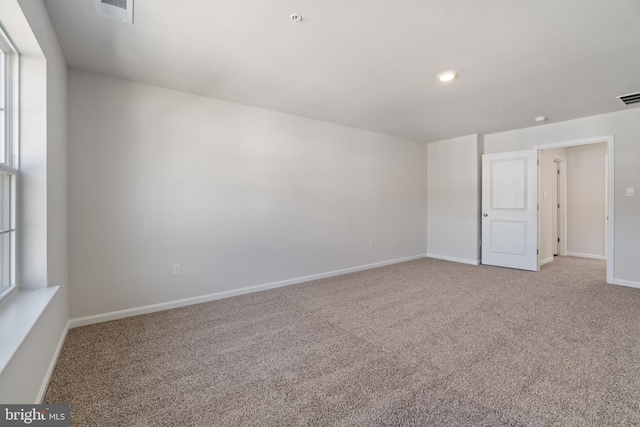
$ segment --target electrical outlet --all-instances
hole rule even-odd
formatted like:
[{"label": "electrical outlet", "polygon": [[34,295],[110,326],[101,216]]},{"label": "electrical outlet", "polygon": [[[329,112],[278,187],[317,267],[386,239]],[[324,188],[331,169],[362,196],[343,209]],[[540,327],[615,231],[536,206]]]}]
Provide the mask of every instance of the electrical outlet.
[{"label": "electrical outlet", "polygon": [[181,264],[173,264],[173,274],[174,276],[178,276],[181,275]]},{"label": "electrical outlet", "polygon": [[373,241],[369,241],[369,249],[373,249],[374,247],[374,243]]}]

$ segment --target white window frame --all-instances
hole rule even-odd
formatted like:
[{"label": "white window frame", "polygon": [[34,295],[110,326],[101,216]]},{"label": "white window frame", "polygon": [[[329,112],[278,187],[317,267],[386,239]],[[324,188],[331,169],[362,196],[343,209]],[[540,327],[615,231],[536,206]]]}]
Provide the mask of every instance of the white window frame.
[{"label": "white window frame", "polygon": [[18,158],[19,136],[19,92],[19,53],[1,26],[0,27],[0,47],[4,56],[4,69],[1,75],[0,84],[4,85],[4,102],[0,103],[0,107],[4,104],[4,108],[0,108],[0,114],[4,115],[4,134],[0,136],[0,174],[5,174],[11,176],[9,200],[9,228],[0,229],[0,236],[7,233],[11,236],[9,244],[8,274],[9,286],[0,291],[0,303],[18,289],[18,246],[17,242],[18,224],[18,201],[19,165]]}]

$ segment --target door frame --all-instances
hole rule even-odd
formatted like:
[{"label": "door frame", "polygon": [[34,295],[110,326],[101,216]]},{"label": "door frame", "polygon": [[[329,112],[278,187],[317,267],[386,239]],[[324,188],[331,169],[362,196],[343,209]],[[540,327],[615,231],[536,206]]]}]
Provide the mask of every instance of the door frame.
[{"label": "door frame", "polygon": [[584,145],[607,142],[607,169],[606,173],[607,187],[607,216],[606,239],[606,249],[605,253],[606,261],[606,282],[614,285],[614,218],[615,220],[614,211],[614,153],[615,139],[613,135],[577,140],[573,140],[547,144],[536,145],[532,148],[539,150]]},{"label": "door frame", "polygon": [[561,191],[558,188],[558,203],[562,206],[558,210],[558,222],[561,233],[557,233],[560,238],[560,244],[558,247],[558,256],[565,256],[567,252],[567,176],[567,172],[566,159],[557,155],[553,155],[554,161],[558,163],[558,167],[560,171],[557,178]]}]

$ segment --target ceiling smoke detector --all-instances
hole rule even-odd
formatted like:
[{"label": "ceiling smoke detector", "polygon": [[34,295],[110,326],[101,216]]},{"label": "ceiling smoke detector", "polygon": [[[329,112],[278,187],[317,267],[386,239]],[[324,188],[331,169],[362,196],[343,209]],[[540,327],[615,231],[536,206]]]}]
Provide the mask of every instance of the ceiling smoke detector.
[{"label": "ceiling smoke detector", "polygon": [[133,22],[133,6],[134,0],[95,0],[96,10],[98,15],[113,19],[122,22],[132,24]]},{"label": "ceiling smoke detector", "polygon": [[296,23],[299,23],[303,19],[301,15],[299,14],[293,14],[289,17]]}]

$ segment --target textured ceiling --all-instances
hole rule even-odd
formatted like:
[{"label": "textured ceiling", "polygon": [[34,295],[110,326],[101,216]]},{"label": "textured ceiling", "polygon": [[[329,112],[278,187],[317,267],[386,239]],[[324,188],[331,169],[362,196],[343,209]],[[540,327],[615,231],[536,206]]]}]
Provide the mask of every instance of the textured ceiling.
[{"label": "textured ceiling", "polygon": [[[93,0],[45,0],[69,66],[186,92],[427,142],[475,133],[488,133],[536,125],[533,116],[546,115],[552,122],[626,109],[614,96],[640,91],[640,1],[636,0],[321,0],[180,0],[135,0],[134,26],[97,16]],[[440,83],[434,76],[447,69],[459,71],[459,79],[447,84]],[[303,21],[296,24],[288,18],[293,13],[301,13]]]}]

